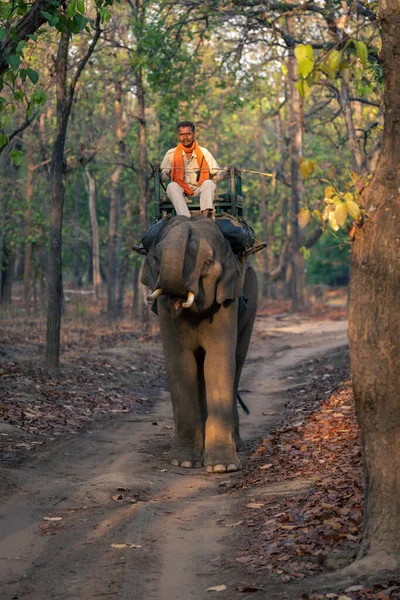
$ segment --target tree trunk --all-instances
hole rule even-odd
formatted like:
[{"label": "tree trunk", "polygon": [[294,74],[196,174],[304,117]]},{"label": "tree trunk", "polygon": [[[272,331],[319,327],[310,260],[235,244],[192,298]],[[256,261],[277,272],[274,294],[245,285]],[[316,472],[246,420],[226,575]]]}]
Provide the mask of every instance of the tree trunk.
[{"label": "tree trunk", "polygon": [[89,169],[86,166],[85,171],[88,179],[89,189],[88,193],[89,211],[90,220],[92,235],[92,254],[93,276],[93,284],[96,300],[100,299],[101,280],[100,267],[99,240],[98,224],[96,210],[96,181]]},{"label": "tree trunk", "polygon": [[2,243],[0,261],[0,304],[6,306],[10,306],[12,302],[12,287],[15,263],[15,255],[14,253],[7,243],[7,238],[3,236]]},{"label": "tree trunk", "polygon": [[143,232],[147,230],[148,225],[147,214],[147,194],[148,190],[147,169],[147,138],[145,112],[145,97],[142,73],[140,69],[136,75],[136,92],[138,103],[139,135],[139,172],[138,174],[140,194],[139,207],[140,222]]},{"label": "tree trunk", "polygon": [[380,5],[380,19],[382,27],[382,54],[385,90],[384,94],[385,120],[382,152],[374,175],[363,197],[367,213],[372,217],[357,231],[352,253],[352,271],[349,313],[349,334],[352,376],[357,413],[362,432],[366,486],[364,524],[359,558],[366,557],[353,566],[366,570],[389,569],[400,564],[400,331],[399,297],[400,245],[399,237],[400,205],[400,6],[399,0],[381,0]]},{"label": "tree trunk", "polygon": [[[304,260],[299,251],[303,244],[303,238],[301,230],[298,224],[297,217],[304,192],[299,169],[299,161],[302,156],[302,99],[296,87],[297,79],[297,62],[294,53],[294,46],[289,47],[288,73],[289,79],[289,127],[290,149],[291,173],[291,241],[292,251],[291,274],[291,287],[292,309],[296,311],[305,309],[305,267]],[[295,26],[292,18],[288,18],[288,28],[290,33],[294,38],[293,31]]]},{"label": "tree trunk", "polygon": [[357,135],[352,111],[350,103],[350,96],[349,87],[346,81],[342,77],[341,81],[340,94],[340,102],[343,113],[348,134],[350,148],[354,157],[357,168],[361,174],[366,170],[365,157],[363,153],[361,143]]},{"label": "tree trunk", "polygon": [[82,287],[81,251],[80,240],[80,216],[81,194],[81,182],[80,171],[76,179],[75,188],[74,222],[75,230],[73,234],[73,245],[72,249],[73,255],[73,278],[74,284],[78,287]]},{"label": "tree trunk", "polygon": [[48,303],[46,349],[46,361],[48,369],[53,372],[59,368],[61,314],[62,308],[62,225],[64,194],[63,176],[64,168],[64,149],[69,116],[78,79],[91,55],[100,35],[100,16],[97,11],[95,34],[85,55],[79,63],[67,89],[67,68],[70,31],[68,30],[61,33],[55,66],[57,95],[56,123],[51,162],[51,198],[50,221],[50,255],[48,277]]},{"label": "tree trunk", "polygon": [[134,322],[138,320],[139,316],[140,297],[139,287],[139,283],[140,267],[136,263],[133,270],[133,294],[132,313],[132,317]]},{"label": "tree trunk", "polygon": [[56,61],[57,107],[57,121],[52,153],[51,166],[51,199],[50,222],[50,255],[48,281],[48,305],[46,351],[46,362],[50,371],[55,371],[59,368],[60,333],[62,302],[62,223],[64,196],[63,174],[64,168],[64,148],[70,107],[67,98],[67,67],[70,32],[66,31],[61,34]]},{"label": "tree trunk", "polygon": [[32,271],[32,256],[33,246],[31,238],[31,228],[32,206],[33,184],[34,165],[33,162],[33,142],[31,137],[28,142],[28,154],[26,194],[25,228],[25,245],[24,268],[24,294],[25,310],[28,315],[31,307],[31,293]]},{"label": "tree trunk", "polygon": [[111,177],[111,194],[109,224],[108,271],[107,280],[107,315],[110,320],[116,320],[118,313],[116,294],[117,252],[118,211],[120,191],[119,184],[120,177],[122,170],[122,166],[125,161],[125,143],[123,139],[122,120],[122,106],[121,102],[122,96],[122,88],[121,81],[115,82],[115,115],[116,137],[118,141],[118,162]]}]

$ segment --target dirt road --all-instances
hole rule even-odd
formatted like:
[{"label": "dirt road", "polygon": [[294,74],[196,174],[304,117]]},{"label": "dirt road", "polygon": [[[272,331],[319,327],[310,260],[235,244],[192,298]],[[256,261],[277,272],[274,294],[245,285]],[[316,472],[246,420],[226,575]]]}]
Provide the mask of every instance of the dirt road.
[{"label": "dirt road", "polygon": [[[20,599],[39,600],[56,599],[61,600],[105,598],[131,600],[204,600],[216,594],[218,598],[227,599],[244,596],[236,590],[243,582],[233,562],[225,561],[230,545],[234,544],[231,525],[240,519],[240,510],[249,501],[245,492],[225,494],[230,485],[243,477],[243,472],[220,475],[207,474],[204,470],[187,470],[169,466],[166,455],[172,439],[172,413],[167,391],[155,400],[155,411],[140,415],[126,415],[109,420],[71,439],[51,444],[18,466],[1,470],[9,491],[2,499],[0,507],[0,587],[2,600]],[[254,339],[241,382],[242,394],[251,409],[251,414],[242,418],[242,437],[247,443],[247,453],[243,454],[244,464],[257,439],[266,434],[271,419],[284,410],[285,391],[304,377],[304,384],[313,374],[309,372],[299,373],[295,366],[304,360],[321,355],[326,351],[346,344],[346,323],[342,321],[313,321],[289,315],[278,318],[257,318]],[[207,591],[209,587],[224,586],[225,591]],[[251,598],[267,597],[256,592]]]}]

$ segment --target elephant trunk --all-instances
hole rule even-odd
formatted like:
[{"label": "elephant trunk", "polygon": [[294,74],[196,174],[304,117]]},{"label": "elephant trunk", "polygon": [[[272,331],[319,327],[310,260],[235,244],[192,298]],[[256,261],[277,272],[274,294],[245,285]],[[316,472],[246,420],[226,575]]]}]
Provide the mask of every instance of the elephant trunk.
[{"label": "elephant trunk", "polygon": [[162,261],[160,266],[159,287],[163,289],[163,293],[170,294],[174,296],[187,296],[187,290],[184,283],[183,272],[185,258],[187,245],[190,233],[190,227],[188,223],[183,223],[172,228],[167,237],[162,243],[163,244]]}]

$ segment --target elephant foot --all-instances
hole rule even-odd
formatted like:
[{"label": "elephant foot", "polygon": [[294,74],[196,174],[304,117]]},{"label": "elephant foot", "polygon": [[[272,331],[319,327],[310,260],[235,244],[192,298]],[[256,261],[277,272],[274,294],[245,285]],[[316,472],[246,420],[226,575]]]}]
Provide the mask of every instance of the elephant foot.
[{"label": "elephant foot", "polygon": [[236,452],[233,448],[228,451],[225,449],[220,451],[216,451],[206,452],[205,463],[206,471],[210,473],[219,473],[232,472],[237,471],[241,469],[241,462]]},{"label": "elephant foot", "polygon": [[244,443],[239,434],[234,434],[234,439],[236,447],[236,450],[239,452],[244,450]]},{"label": "elephant foot", "polygon": [[195,451],[192,449],[188,449],[184,447],[175,446],[171,451],[169,457],[169,463],[174,466],[179,466],[183,468],[199,468],[203,466],[202,456],[202,452]]}]

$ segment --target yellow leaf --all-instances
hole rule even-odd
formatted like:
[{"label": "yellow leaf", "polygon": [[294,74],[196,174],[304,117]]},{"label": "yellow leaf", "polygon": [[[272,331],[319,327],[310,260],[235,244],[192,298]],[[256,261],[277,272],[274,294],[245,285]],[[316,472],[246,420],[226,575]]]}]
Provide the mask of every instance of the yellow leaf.
[{"label": "yellow leaf", "polygon": [[312,211],[312,215],[320,221],[323,222],[323,216],[321,212],[318,210],[316,209]]},{"label": "yellow leaf", "polygon": [[294,53],[297,60],[299,61],[305,58],[312,60],[313,58],[313,49],[311,45],[306,45],[300,44],[295,47]]},{"label": "yellow leaf", "polygon": [[328,198],[332,198],[336,193],[335,189],[331,186],[327,186],[329,187],[326,187],[324,193],[324,197]]},{"label": "yellow leaf", "polygon": [[347,201],[353,201],[354,199],[354,197],[352,193],[348,192],[344,194],[344,199],[347,203]]},{"label": "yellow leaf", "polygon": [[309,209],[307,208],[301,208],[298,214],[298,223],[301,228],[303,228],[307,226],[311,218],[311,213]]},{"label": "yellow leaf", "polygon": [[353,219],[357,221],[360,217],[360,208],[357,203],[351,200],[346,200],[346,204],[348,212],[348,213]]},{"label": "yellow leaf", "polygon": [[329,74],[333,77],[335,76],[336,72],[340,65],[342,56],[342,53],[335,49],[330,52],[329,57],[329,61],[328,65],[329,70]]},{"label": "yellow leaf", "polygon": [[340,228],[336,220],[335,213],[334,209],[333,211],[332,209],[329,214],[329,224],[331,228],[335,231],[338,231]]},{"label": "yellow leaf", "polygon": [[348,211],[346,203],[342,202],[341,203],[336,205],[335,210],[334,212],[336,221],[339,227],[341,227],[345,222],[347,217]]},{"label": "yellow leaf", "polygon": [[226,590],[227,588],[226,586],[222,584],[223,585],[219,585],[207,588],[206,591],[213,591],[218,592]]},{"label": "yellow leaf", "polygon": [[331,205],[329,205],[325,207],[323,213],[322,212],[322,217],[323,221],[327,221],[331,212],[332,212],[333,206]]},{"label": "yellow leaf", "polygon": [[302,158],[299,162],[300,171],[302,176],[304,180],[308,179],[309,176],[313,174],[316,169],[317,165],[316,161]]}]

